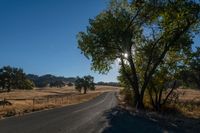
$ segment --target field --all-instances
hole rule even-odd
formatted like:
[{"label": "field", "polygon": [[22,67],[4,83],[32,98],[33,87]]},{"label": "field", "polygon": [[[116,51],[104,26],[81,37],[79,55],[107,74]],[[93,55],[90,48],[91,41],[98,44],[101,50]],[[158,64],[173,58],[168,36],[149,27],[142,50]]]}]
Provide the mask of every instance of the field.
[{"label": "field", "polygon": [[[152,109],[152,108],[147,107],[147,110],[138,112],[135,108],[133,108],[128,105],[123,101],[124,95],[119,95],[120,105],[123,109],[127,110],[133,114],[134,116],[138,116],[145,119],[152,121],[157,122],[163,126],[163,127],[167,128],[171,127],[180,128],[187,132],[196,132],[200,131],[200,90],[188,89],[177,89],[176,91],[179,95],[179,97],[177,101],[169,105],[169,103],[166,108],[164,108],[163,112],[158,113],[153,110]],[[147,98],[146,101],[149,106],[148,96],[144,96]]]},{"label": "field", "polygon": [[170,125],[184,129],[185,132],[198,132],[200,129],[200,90],[186,89],[179,89],[177,90],[180,95],[179,98],[176,103],[172,104],[171,106],[172,110],[169,112],[166,111],[164,117],[162,116],[158,118],[161,118],[161,122],[165,123],[169,123],[167,124]]},{"label": "field", "polygon": [[104,92],[116,90],[116,87],[102,86],[97,86],[95,91],[90,91],[89,90],[87,94],[82,94],[78,92],[73,88],[75,87],[52,88],[47,88],[49,87],[43,88],[36,88],[33,90],[16,90],[9,92],[0,93],[0,99],[4,101],[4,99],[12,104],[13,105],[4,105],[6,106],[1,105],[0,108],[0,118],[16,115],[22,115],[29,112],[46,109],[64,106],[73,104],[77,104],[91,99],[99,95]]},{"label": "field", "polygon": [[178,100],[176,104],[174,105],[177,109],[178,110],[184,115],[188,117],[199,118],[200,118],[200,90],[188,89],[179,89],[177,90],[180,95]]}]

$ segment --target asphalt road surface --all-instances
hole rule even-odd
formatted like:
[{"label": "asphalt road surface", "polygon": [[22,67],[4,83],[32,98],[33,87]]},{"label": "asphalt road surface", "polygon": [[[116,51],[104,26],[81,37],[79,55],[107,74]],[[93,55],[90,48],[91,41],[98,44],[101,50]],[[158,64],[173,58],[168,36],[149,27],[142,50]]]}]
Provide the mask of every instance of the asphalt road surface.
[{"label": "asphalt road surface", "polygon": [[106,119],[104,115],[103,115],[106,111],[111,109],[116,106],[116,96],[115,98],[116,93],[114,92],[106,92],[108,93],[104,93],[96,98],[87,102],[76,105],[67,106],[65,107],[37,112],[29,114],[23,116],[15,117],[8,118],[0,121],[0,133],[98,133],[103,132],[104,128],[107,126],[106,123]]}]

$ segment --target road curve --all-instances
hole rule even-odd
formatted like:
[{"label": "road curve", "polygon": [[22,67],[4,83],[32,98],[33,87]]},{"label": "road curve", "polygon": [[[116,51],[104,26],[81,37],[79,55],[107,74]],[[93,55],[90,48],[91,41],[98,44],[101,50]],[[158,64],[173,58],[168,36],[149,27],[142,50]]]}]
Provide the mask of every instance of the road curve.
[{"label": "road curve", "polygon": [[22,116],[5,119],[0,121],[0,133],[98,133],[102,132],[106,126],[106,120],[104,117],[104,112],[116,106],[116,101],[115,92],[108,92],[102,94],[94,99],[87,102],[76,105],[73,105],[60,108],[33,113]]}]

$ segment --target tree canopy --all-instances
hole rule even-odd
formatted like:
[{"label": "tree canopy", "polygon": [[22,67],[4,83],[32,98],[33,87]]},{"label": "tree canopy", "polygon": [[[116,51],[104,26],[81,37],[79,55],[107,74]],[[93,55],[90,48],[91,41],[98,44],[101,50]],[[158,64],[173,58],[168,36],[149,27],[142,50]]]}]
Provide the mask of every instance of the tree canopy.
[{"label": "tree canopy", "polygon": [[0,69],[0,88],[4,90],[5,88],[8,92],[9,91],[12,89],[33,89],[34,85],[32,81],[27,78],[25,73],[24,73],[22,69],[17,68],[13,68],[9,66],[6,66]]},{"label": "tree canopy", "polygon": [[85,76],[81,78],[79,77],[78,76],[75,82],[75,89],[79,91],[80,93],[82,90],[83,89],[85,95],[88,89],[93,90],[95,89],[94,78],[92,76],[88,75],[89,76]]},{"label": "tree canopy", "polygon": [[199,88],[200,90],[200,47],[197,47],[195,52],[192,52],[190,55],[190,56],[187,67],[181,71],[180,76],[180,77],[183,81],[185,85],[190,87],[192,88],[196,87],[194,88]]},{"label": "tree canopy", "polygon": [[198,2],[185,0],[179,1],[165,1],[161,0],[155,1],[133,1],[130,3],[126,0],[111,0],[109,7],[94,18],[89,20],[89,25],[86,31],[78,33],[78,46],[84,55],[92,61],[92,69],[101,73],[106,73],[111,69],[111,65],[118,59],[120,60],[121,70],[130,88],[134,91],[135,96],[135,105],[139,108],[143,108],[143,101],[144,93],[158,70],[162,69],[170,58],[174,60],[171,63],[176,65],[183,64],[183,59],[178,59],[179,63],[175,61],[172,54],[177,57],[186,57],[187,51],[191,50],[193,35],[199,31],[200,6]]}]

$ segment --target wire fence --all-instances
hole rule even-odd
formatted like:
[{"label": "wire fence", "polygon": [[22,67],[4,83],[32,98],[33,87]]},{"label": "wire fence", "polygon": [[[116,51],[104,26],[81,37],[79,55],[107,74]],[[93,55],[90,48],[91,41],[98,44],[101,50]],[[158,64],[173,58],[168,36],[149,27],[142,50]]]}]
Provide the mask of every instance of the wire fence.
[{"label": "wire fence", "polygon": [[[47,106],[56,105],[69,104],[76,103],[80,103],[78,102],[83,101],[87,99],[88,99],[88,95],[78,94],[64,94],[62,95],[54,95],[42,96],[38,96],[31,98],[19,98],[21,99],[17,98],[18,99],[11,98],[5,99],[7,98],[1,99],[0,100],[0,107],[2,107],[4,108],[8,106],[13,106],[11,105],[16,103],[14,102],[27,102],[29,105],[30,107],[31,105],[33,110],[36,106],[41,105]],[[94,94],[97,95],[99,94]]]}]

